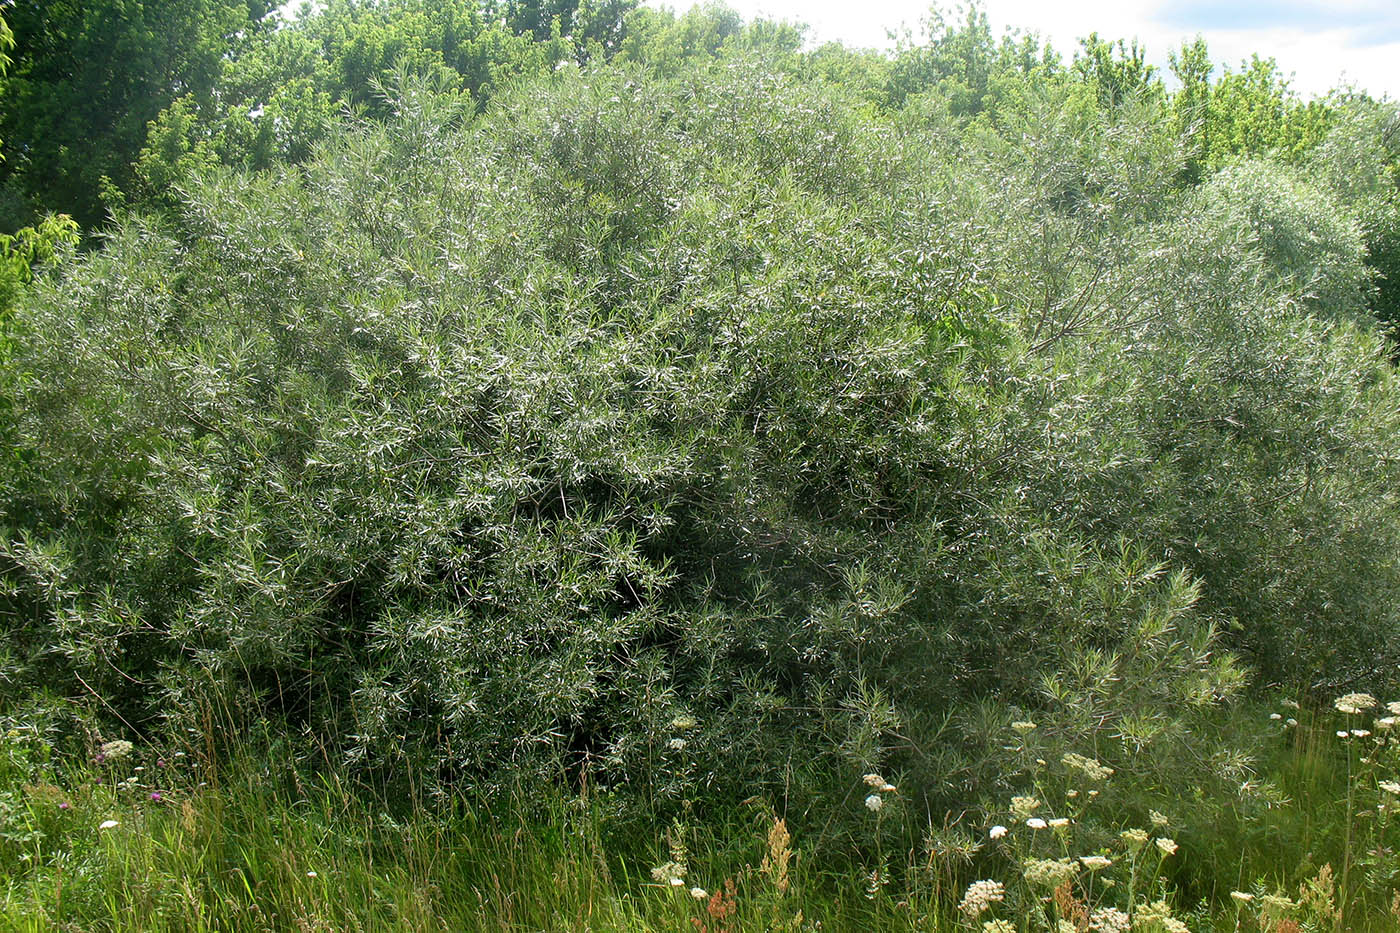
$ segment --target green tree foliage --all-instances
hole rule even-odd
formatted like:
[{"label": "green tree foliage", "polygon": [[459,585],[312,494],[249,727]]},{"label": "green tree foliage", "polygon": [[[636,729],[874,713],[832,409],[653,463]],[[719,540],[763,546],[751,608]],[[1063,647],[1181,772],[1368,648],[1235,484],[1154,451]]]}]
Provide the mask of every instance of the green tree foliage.
[{"label": "green tree foliage", "polygon": [[[14,49],[15,42],[13,32],[2,15],[0,15],[0,78],[2,78],[12,63],[12,59],[8,53]],[[0,158],[3,158],[3,147],[0,143]]]},{"label": "green tree foliage", "polygon": [[947,803],[1000,787],[979,698],[1034,711],[1067,738],[1092,719],[1121,723],[1123,761],[1150,760],[1184,786],[1215,778],[1212,711],[1250,669],[1263,683],[1384,683],[1395,662],[1400,549],[1398,389],[1382,343],[1356,312],[1366,278],[1357,230],[1327,193],[1287,170],[1247,163],[1184,193],[1178,184],[1189,155],[1162,95],[1134,93],[1103,109],[1097,81],[1059,80],[1005,99],[995,120],[875,119],[865,93],[792,68],[791,51],[730,45],[714,60],[561,68],[497,91],[481,115],[469,97],[402,76],[389,83],[380,114],[329,135],[300,165],[256,173],[209,164],[187,175],[162,221],[128,217],[101,248],[38,280],[19,297],[8,430],[20,455],[2,478],[3,614],[15,680],[100,697],[146,729],[277,722],[380,772],[502,788],[587,764],[662,805],[702,788],[744,795],[769,780],[799,797],[858,767],[894,765]]},{"label": "green tree foliage", "polygon": [[1082,41],[1080,53],[1076,55],[1072,70],[1078,79],[1094,87],[1099,106],[1108,109],[1121,106],[1133,95],[1163,92],[1154,67],[1146,63],[1146,51],[1134,40],[1130,46],[1121,39],[1115,44],[1101,40],[1095,32]]},{"label": "green tree foliage", "polygon": [[136,164],[136,198],[152,207],[164,204],[172,188],[194,169],[217,163],[257,169],[306,159],[314,146],[347,111],[381,117],[388,113],[379,86],[399,69],[433,77],[443,87],[468,93],[481,105],[500,83],[514,76],[547,73],[562,62],[611,55],[622,43],[624,17],[633,4],[611,1],[600,4],[511,4],[504,20],[478,0],[332,0],[279,27],[262,33],[225,63],[213,95],[190,94],[176,100],[152,123]]},{"label": "green tree foliage", "polygon": [[639,7],[630,14],[626,22],[626,35],[618,60],[643,63],[654,74],[672,76],[702,63],[711,63],[724,52],[765,50],[773,64],[789,70],[800,68],[803,60],[798,51],[802,43],[804,27],[760,18],[746,24],[734,10],[721,4],[712,2],[694,6],[681,16],[666,8]]},{"label": "green tree foliage", "polygon": [[14,235],[0,234],[0,323],[6,319],[22,288],[33,280],[34,270],[54,261],[65,248],[75,246],[78,241],[78,229],[76,223],[65,215],[48,215],[35,226],[23,228]]},{"label": "green tree foliage", "polygon": [[1191,140],[1191,159],[1188,165],[1188,177],[1195,181],[1234,158],[1272,154],[1291,163],[1320,142],[1328,130],[1330,109],[1324,101],[1302,101],[1293,94],[1273,59],[1254,56],[1236,72],[1225,66],[1220,77],[1212,83],[1210,79],[1215,69],[1204,40],[1198,38],[1171,55],[1171,68],[1181,85],[1173,97],[1179,130]]},{"label": "green tree foliage", "polygon": [[[179,92],[149,125],[114,227],[77,256],[72,222],[56,216],[0,244],[0,298],[9,312],[0,355],[0,670],[4,691],[132,732],[233,742],[256,728],[308,763],[342,762],[419,791],[458,787],[505,793],[563,777],[623,788],[635,814],[767,792],[800,813],[821,794],[836,836],[859,838],[905,813],[945,813],[1018,792],[1034,760],[1081,750],[1116,768],[1111,813],[1137,813],[1174,794],[1200,826],[1247,819],[1258,805],[1230,703],[1250,683],[1316,691],[1395,688],[1400,652],[1400,390],[1374,310],[1383,308],[1395,256],[1400,125],[1393,104],[1338,93],[1309,110],[1265,62],[1214,83],[1203,43],[1173,61],[1183,87],[1168,94],[1137,46],[1089,37],[1067,65],[1036,37],[993,37],[980,9],[933,19],[927,40],[888,57],[830,46],[803,52],[801,29],[709,6],[685,13],[582,5],[534,24],[460,0],[335,1],[229,45],[207,93]],[[864,771],[901,775],[879,818],[832,805]],[[1016,717],[1039,723],[1012,770],[1003,740]]]},{"label": "green tree foliage", "polygon": [[1001,96],[1031,77],[1044,81],[1061,67],[1059,57],[1035,36],[1008,33],[998,42],[993,36],[984,8],[975,3],[954,8],[951,18],[937,7],[932,7],[924,28],[927,41],[917,45],[909,34],[902,36],[895,56],[888,94],[889,105],[900,108],[911,95],[927,94],[940,100],[954,117],[973,117],[989,109],[994,112]]},{"label": "green tree foliage", "polygon": [[693,6],[681,16],[666,8],[639,7],[629,15],[622,51],[626,60],[646,63],[663,74],[674,75],[680,67],[697,59],[714,57],[729,39],[743,34],[744,22],[736,11],[717,2]]},{"label": "green tree foliage", "polygon": [[1400,109],[1392,102],[1379,103],[1361,95],[1340,101],[1332,118],[1333,128],[1324,141],[1305,155],[1301,167],[1330,189],[1343,206],[1357,218],[1365,240],[1368,264],[1379,276],[1369,302],[1372,313],[1393,330],[1400,322]]},{"label": "green tree foliage", "polygon": [[574,38],[585,50],[591,43],[610,54],[618,49],[624,35],[623,23],[626,15],[638,5],[635,0],[548,0],[507,0],[505,7],[507,25],[516,33],[533,35],[539,41],[548,40],[556,31]]},{"label": "green tree foliage", "polygon": [[1303,101],[1293,94],[1272,60],[1255,56],[1236,73],[1227,67],[1215,83],[1210,80],[1215,68],[1204,41],[1198,38],[1171,56],[1171,68],[1182,86],[1171,96],[1178,132],[1189,141],[1189,157],[1183,179],[1198,184],[1235,160],[1269,158],[1298,166],[1313,175],[1337,197],[1339,211],[1359,224],[1370,269],[1376,274],[1375,287],[1368,290],[1367,306],[1373,315],[1392,328],[1400,318],[1400,233],[1400,134],[1393,104],[1381,104],[1360,93],[1336,91],[1327,98]]},{"label": "green tree foliage", "polygon": [[105,0],[95,3],[57,0],[11,6],[8,13],[16,45],[15,61],[4,81],[0,124],[5,160],[0,173],[9,200],[2,222],[11,230],[28,222],[36,211],[51,210],[70,214],[88,228],[104,219],[102,192],[129,185],[132,164],[145,138],[146,126],[171,100],[186,93],[205,97],[216,83],[224,57],[256,27],[266,7],[250,0]]},{"label": "green tree foliage", "polygon": [[[77,243],[77,225],[67,215],[49,215],[44,217],[37,226],[21,228],[15,235],[0,234],[0,355],[4,355],[3,328],[8,320],[10,311],[21,289],[32,280],[35,268],[53,261],[57,252]],[[7,53],[15,47],[14,35],[4,18],[0,15],[0,80],[13,62]]]},{"label": "green tree foliage", "polygon": [[1248,232],[1250,246],[1264,254],[1268,271],[1288,284],[1321,315],[1363,315],[1371,277],[1365,266],[1365,248],[1360,227],[1336,199],[1283,166],[1256,161],[1235,163],[1216,173],[1195,196],[1209,203],[1210,216],[1227,218],[1234,228]]}]

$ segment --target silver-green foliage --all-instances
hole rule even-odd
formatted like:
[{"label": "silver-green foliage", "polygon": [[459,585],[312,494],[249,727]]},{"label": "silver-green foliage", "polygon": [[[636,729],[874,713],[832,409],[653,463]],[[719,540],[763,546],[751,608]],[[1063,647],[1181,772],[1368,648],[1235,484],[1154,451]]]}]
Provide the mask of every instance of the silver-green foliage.
[{"label": "silver-green foliage", "polygon": [[[101,249],[35,285],[18,310],[13,427],[21,454],[3,480],[4,621],[28,676],[97,696],[132,721],[202,729],[276,716],[357,762],[496,785],[585,763],[666,799],[699,787],[740,789],[755,779],[791,781],[902,752],[935,775],[948,747],[894,739],[988,694],[1032,706],[1049,702],[1044,685],[1083,651],[1178,686],[1142,689],[1182,716],[1238,685],[1227,655],[1210,661],[1216,629],[1267,679],[1361,677],[1395,645],[1395,387],[1377,341],[1319,304],[1332,296],[1207,195],[1178,203],[1167,192],[1181,160],[1151,121],[1168,117],[1151,101],[1092,118],[1072,100],[1044,100],[1017,117],[1053,173],[1031,172],[1015,146],[872,121],[838,90],[770,72],[760,59],[731,56],[664,81],[623,70],[569,68],[501,94],[479,119],[456,97],[404,81],[388,95],[396,118],[344,132],[302,166],[257,177],[213,170],[192,181],[168,225],[126,221]],[[1165,646],[1152,666],[1128,663],[1156,604],[1169,597],[1184,652]],[[1359,281],[1353,253],[1331,251],[1337,281]],[[1227,204],[1250,203],[1252,175],[1238,174]],[[1150,746],[1156,727],[1133,720],[1131,739]]]}]

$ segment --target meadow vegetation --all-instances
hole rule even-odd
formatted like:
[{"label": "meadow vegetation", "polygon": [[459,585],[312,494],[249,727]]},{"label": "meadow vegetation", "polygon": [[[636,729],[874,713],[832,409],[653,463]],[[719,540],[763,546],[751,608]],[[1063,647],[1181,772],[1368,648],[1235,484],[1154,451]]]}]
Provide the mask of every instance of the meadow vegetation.
[{"label": "meadow vegetation", "polygon": [[477,6],[464,0],[336,0],[289,20],[242,3],[167,3],[185,18],[191,76],[128,74],[142,96],[82,160],[44,121],[91,76],[62,65],[62,36],[96,43],[104,4],[7,9],[17,42],[2,84],[0,338],[0,918],[11,929],[451,929],[1115,931],[1393,929],[1400,920],[1400,656],[1400,390],[1393,365],[1400,235],[1400,110],[1353,88],[1301,102],[1267,59],[1217,74],[1202,42],[1177,51],[1171,91],[1136,46],[1089,37],[1068,57],[1023,34],[993,37],[979,9],[937,14],[889,55],[801,44],[801,30],[706,6],[681,15],[619,4]]}]

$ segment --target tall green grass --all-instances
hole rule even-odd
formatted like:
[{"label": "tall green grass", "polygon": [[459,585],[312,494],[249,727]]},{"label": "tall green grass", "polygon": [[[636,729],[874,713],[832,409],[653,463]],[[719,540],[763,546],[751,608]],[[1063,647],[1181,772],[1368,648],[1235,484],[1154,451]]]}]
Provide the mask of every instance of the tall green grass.
[{"label": "tall green grass", "polygon": [[[623,798],[606,792],[541,793],[534,788],[487,807],[460,798],[434,802],[394,800],[330,774],[313,774],[246,759],[219,769],[141,764],[136,757],[79,768],[46,768],[39,779],[23,760],[26,737],[12,733],[6,799],[8,806],[0,915],[5,929],[204,930],[690,930],[692,919],[721,928],[774,928],[799,916],[797,895],[810,889],[827,929],[883,928],[899,921],[886,899],[866,900],[859,882],[796,859],[780,889],[761,868],[772,821],[753,808],[653,834],[640,831]],[[651,869],[678,857],[689,862],[684,886],[653,876]],[[695,896],[702,878],[711,878],[719,899]],[[725,879],[743,885],[724,897]]]},{"label": "tall green grass", "polygon": [[[636,793],[591,787],[523,788],[491,801],[417,798],[349,782],[332,769],[312,770],[267,752],[220,764],[193,754],[97,745],[90,760],[58,755],[34,732],[10,729],[0,761],[0,925],[6,930],[212,931],[217,930],[969,930],[1113,930],[1109,904],[1132,904],[1138,929],[1301,931],[1394,929],[1400,920],[1391,904],[1400,872],[1393,812],[1400,799],[1400,755],[1384,708],[1354,712],[1250,708],[1237,726],[1269,732],[1268,750],[1242,794],[1266,793],[1270,806],[1232,811],[1207,831],[1190,820],[1202,801],[1164,797],[1161,813],[1095,812],[1097,793],[1119,778],[1076,763],[1084,791],[1064,792],[1047,783],[1026,787],[1018,800],[988,804],[966,824],[889,818],[911,795],[874,774],[853,781],[853,800],[877,825],[875,846],[852,844],[820,813],[779,813],[773,801],[751,800],[718,808],[694,801],[667,821],[644,811]],[[1235,866],[1231,875],[1199,876],[1202,866]],[[965,892],[980,878],[986,902]],[[1007,830],[989,833],[980,823],[994,820]],[[1157,901],[1171,912],[1152,920]]]}]

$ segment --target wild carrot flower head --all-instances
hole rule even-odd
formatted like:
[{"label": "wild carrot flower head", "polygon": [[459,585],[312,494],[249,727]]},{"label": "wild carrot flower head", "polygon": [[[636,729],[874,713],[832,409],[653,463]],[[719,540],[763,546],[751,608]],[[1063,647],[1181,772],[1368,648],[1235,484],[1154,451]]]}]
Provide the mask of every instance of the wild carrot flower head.
[{"label": "wild carrot flower head", "polygon": [[1095,909],[1089,916],[1089,930],[1095,933],[1127,933],[1131,928],[1131,919],[1128,914],[1114,907]]},{"label": "wild carrot flower head", "polygon": [[1155,843],[1158,849],[1162,851],[1167,857],[1175,854],[1179,847],[1175,841],[1169,838],[1163,837],[1156,839]]},{"label": "wild carrot flower head", "polygon": [[1038,830],[1047,828],[1048,824],[1044,819],[1037,817],[1033,817],[1026,820],[1026,824],[1029,828]]},{"label": "wild carrot flower head", "polygon": [[969,918],[975,918],[988,909],[994,903],[1003,901],[1005,896],[1004,886],[1001,882],[993,880],[978,880],[969,885],[959,906],[959,911]]},{"label": "wild carrot flower head", "polygon": [[1391,794],[1400,795],[1400,782],[1386,780],[1378,782],[1378,786],[1383,790]]},{"label": "wild carrot flower head", "polygon": [[113,819],[107,819],[98,825],[99,830],[105,830],[114,828],[120,825],[118,820]]},{"label": "wild carrot flower head", "polygon": [[1020,734],[1025,734],[1030,732],[1037,728],[1037,724],[1030,721],[1013,721],[1011,727]]},{"label": "wild carrot flower head", "polygon": [[1074,862],[1068,859],[1031,859],[1026,862],[1023,868],[1023,875],[1027,883],[1033,886],[1053,889],[1070,880],[1075,876],[1077,870]]},{"label": "wild carrot flower head", "polygon": [[1139,828],[1130,828],[1121,832],[1120,837],[1131,850],[1135,851],[1146,845],[1149,840],[1149,835],[1147,831]]},{"label": "wild carrot flower head", "polygon": [[1254,900],[1254,895],[1248,892],[1236,891],[1230,891],[1230,897],[1238,903],[1242,904],[1246,904]]},{"label": "wild carrot flower head", "polygon": [[683,879],[686,872],[686,866],[678,863],[673,860],[651,869],[651,875],[655,881],[673,886],[679,886],[683,884]]},{"label": "wild carrot flower head", "polygon": [[1134,920],[1134,926],[1141,926],[1148,929],[1164,926],[1166,921],[1172,917],[1172,912],[1169,904],[1164,900],[1160,899],[1142,906],[1137,911]]},{"label": "wild carrot flower head", "polygon": [[132,752],[134,747],[131,742],[123,740],[114,740],[101,745],[99,751],[100,760],[119,760],[128,756]]},{"label": "wild carrot flower head", "polygon": [[1154,826],[1163,827],[1169,825],[1170,821],[1166,815],[1156,810],[1149,810],[1149,820]]},{"label": "wild carrot flower head", "polygon": [[1377,700],[1372,695],[1365,693],[1350,693],[1337,698],[1334,702],[1335,708],[1345,714],[1358,714],[1363,711],[1377,706]]},{"label": "wild carrot flower head", "polygon": [[1114,769],[1103,764],[1094,759],[1073,753],[1067,753],[1061,758],[1064,764],[1079,771],[1091,780],[1098,781],[1105,780],[1114,773]]},{"label": "wild carrot flower head", "polygon": [[863,782],[877,791],[884,793],[894,793],[898,790],[894,785],[885,780],[879,773],[870,773],[863,776]]},{"label": "wild carrot flower head", "polygon": [[865,798],[864,804],[866,808],[872,812],[878,812],[883,805],[883,800],[879,794],[871,794]]},{"label": "wild carrot flower head", "polygon": [[991,839],[996,840],[1005,836],[1008,831],[1007,827],[1003,825],[994,825],[989,831],[988,835]]},{"label": "wild carrot flower head", "polygon": [[986,921],[982,924],[982,929],[983,933],[1016,933],[1016,927],[1010,922],[1005,920],[998,919]]},{"label": "wild carrot flower head", "polygon": [[1033,796],[1013,796],[1011,800],[1011,810],[1016,815],[1023,818],[1028,816],[1036,810],[1041,804],[1039,800]]},{"label": "wild carrot flower head", "polygon": [[1107,857],[1096,855],[1090,856],[1081,856],[1079,860],[1081,864],[1092,871],[1102,869],[1108,867],[1112,864],[1112,860]]}]

